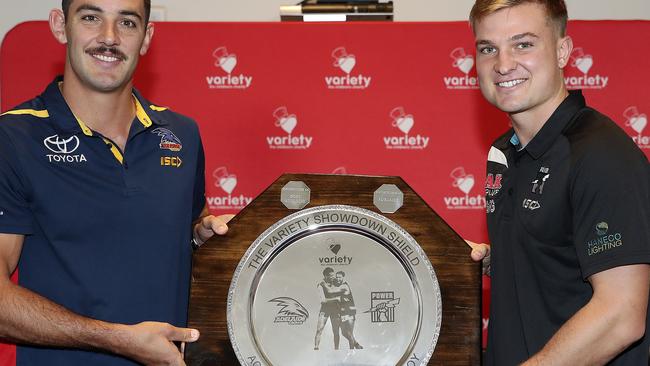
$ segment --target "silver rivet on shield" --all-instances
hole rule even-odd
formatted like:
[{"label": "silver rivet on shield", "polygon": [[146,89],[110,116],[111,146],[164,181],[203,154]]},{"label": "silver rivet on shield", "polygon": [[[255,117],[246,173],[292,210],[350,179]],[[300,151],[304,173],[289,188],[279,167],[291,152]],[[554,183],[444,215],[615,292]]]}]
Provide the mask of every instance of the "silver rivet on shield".
[{"label": "silver rivet on shield", "polygon": [[292,209],[296,210],[301,209],[308,205],[310,201],[310,189],[304,182],[300,181],[290,181],[282,188],[281,193],[281,201],[288,209]]},{"label": "silver rivet on shield", "polygon": [[392,184],[384,184],[374,192],[373,202],[376,207],[383,213],[395,213],[403,204],[403,194],[396,185]]}]

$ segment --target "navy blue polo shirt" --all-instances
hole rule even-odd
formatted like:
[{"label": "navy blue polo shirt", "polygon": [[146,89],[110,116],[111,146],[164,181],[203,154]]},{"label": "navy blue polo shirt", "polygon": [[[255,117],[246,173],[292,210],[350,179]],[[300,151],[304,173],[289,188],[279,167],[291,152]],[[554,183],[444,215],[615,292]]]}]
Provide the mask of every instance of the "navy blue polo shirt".
[{"label": "navy blue polo shirt", "polygon": [[[650,166],[647,159],[627,134],[608,118],[587,106],[581,93],[575,90],[566,98],[527,146],[522,148],[512,129],[495,141],[488,156],[486,190],[488,230],[491,244],[491,304],[486,365],[510,366],[519,364],[540,351],[561,326],[591,299],[594,291],[587,280],[591,275],[614,267],[633,264],[650,263]],[[647,364],[650,344],[650,322],[646,320],[646,336],[619,355],[609,364],[635,366]]]},{"label": "navy blue polo shirt", "polygon": [[[146,321],[160,321],[179,326],[186,326],[191,266],[191,225],[204,206],[204,155],[197,125],[188,118],[148,102],[137,91],[133,91],[137,114],[132,123],[124,152],[77,119],[67,105],[58,87],[61,78],[56,78],[40,96],[0,116],[0,232],[26,235],[19,263],[19,284],[81,315],[105,321],[130,324]],[[121,357],[93,352],[19,346],[17,350],[17,365],[133,365]]]}]

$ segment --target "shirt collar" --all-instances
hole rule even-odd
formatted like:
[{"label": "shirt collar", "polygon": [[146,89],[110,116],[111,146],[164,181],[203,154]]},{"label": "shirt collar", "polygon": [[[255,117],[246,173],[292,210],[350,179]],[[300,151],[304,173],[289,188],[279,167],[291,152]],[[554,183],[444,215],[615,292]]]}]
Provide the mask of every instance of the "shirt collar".
[{"label": "shirt collar", "polygon": [[[41,96],[44,102],[49,114],[53,119],[54,125],[61,133],[70,135],[82,133],[88,136],[93,136],[93,131],[87,127],[85,123],[76,117],[69,107],[64,98],[59,87],[59,83],[63,82],[63,76],[57,76],[48,86]],[[158,113],[148,113],[147,108],[153,111],[159,111],[164,109],[150,104],[134,87],[132,94],[136,109],[136,117],[133,122],[139,122],[131,127],[139,130],[148,128],[154,125],[163,125],[167,124],[158,116]]]},{"label": "shirt collar", "polygon": [[[580,90],[572,90],[557,108],[551,116],[544,124],[540,130],[524,148],[534,159],[538,159],[550,148],[557,138],[578,113],[582,109],[586,106],[585,100]],[[510,141],[516,148],[520,140],[514,134]]]}]

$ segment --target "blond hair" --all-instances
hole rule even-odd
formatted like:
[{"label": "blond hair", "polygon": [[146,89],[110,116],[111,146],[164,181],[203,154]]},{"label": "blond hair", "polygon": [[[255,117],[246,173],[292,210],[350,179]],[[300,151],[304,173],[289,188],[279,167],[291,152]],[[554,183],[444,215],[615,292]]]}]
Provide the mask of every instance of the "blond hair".
[{"label": "blond hair", "polygon": [[533,3],[542,5],[546,10],[548,19],[554,23],[557,28],[559,36],[563,38],[566,34],[568,15],[566,5],[564,0],[477,0],[471,10],[469,19],[473,29],[475,26],[476,22],[481,20],[485,17],[499,10],[509,8],[528,3]]}]

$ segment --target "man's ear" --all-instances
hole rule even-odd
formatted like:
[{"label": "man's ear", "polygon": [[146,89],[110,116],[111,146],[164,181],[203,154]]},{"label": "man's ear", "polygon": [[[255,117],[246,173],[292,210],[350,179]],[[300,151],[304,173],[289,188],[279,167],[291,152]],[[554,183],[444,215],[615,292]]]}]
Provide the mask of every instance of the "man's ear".
[{"label": "man's ear", "polygon": [[149,22],[146,27],[144,40],[143,41],[140,51],[140,55],[143,56],[146,54],[150,46],[152,38],[153,38],[154,30],[154,24],[150,22]]},{"label": "man's ear", "polygon": [[564,68],[568,63],[571,54],[573,49],[573,45],[572,38],[568,36],[563,37],[558,40],[557,50],[558,64],[559,68]]},{"label": "man's ear", "polygon": [[52,9],[49,15],[49,25],[52,33],[59,43],[63,44],[67,44],[67,39],[65,27],[65,15],[61,9]]}]

